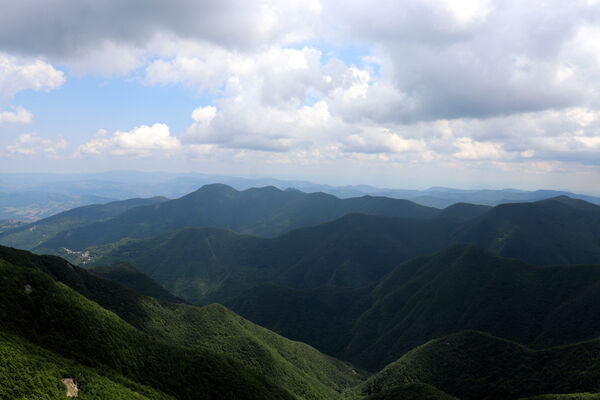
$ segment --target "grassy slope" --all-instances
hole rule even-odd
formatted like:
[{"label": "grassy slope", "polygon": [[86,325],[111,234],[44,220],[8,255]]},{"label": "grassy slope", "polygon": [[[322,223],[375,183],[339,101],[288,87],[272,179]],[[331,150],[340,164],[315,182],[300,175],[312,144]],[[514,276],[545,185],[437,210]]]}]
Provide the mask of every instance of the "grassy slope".
[{"label": "grassy slope", "polygon": [[542,350],[534,351],[518,344],[474,331],[467,331],[431,341],[411,351],[372,377],[361,388],[363,394],[375,393],[404,384],[415,382],[427,383],[464,400],[475,399],[515,399],[521,397],[547,393],[595,392],[600,391],[600,361],[597,356],[600,346],[599,340]]},{"label": "grassy slope", "polygon": [[60,398],[65,398],[66,389],[61,380],[66,377],[73,378],[78,386],[80,400],[95,399],[99,400],[110,399],[161,400],[174,400],[174,398],[149,387],[141,385],[125,378],[109,370],[87,367],[42,348],[34,345],[17,336],[0,330],[0,399],[25,399],[48,400]]},{"label": "grassy slope", "polygon": [[106,220],[116,216],[131,208],[146,205],[156,204],[167,200],[166,198],[160,197],[145,199],[131,199],[123,201],[117,201],[105,204],[92,205],[75,208],[43,219],[38,221],[5,231],[0,234],[0,244],[29,250],[52,238],[61,231],[72,229],[95,222]]},{"label": "grassy slope", "polygon": [[0,257],[45,271],[107,309],[111,310],[139,330],[164,343],[216,353],[234,359],[259,375],[269,376],[281,386],[294,395],[309,399],[335,399],[343,389],[360,382],[361,376],[354,372],[350,366],[320,353],[313,348],[301,343],[291,341],[247,321],[221,306],[215,305],[202,308],[180,304],[174,304],[139,295],[113,282],[98,278],[80,268],[71,266],[65,261],[55,256],[39,256],[13,249],[0,248]]}]

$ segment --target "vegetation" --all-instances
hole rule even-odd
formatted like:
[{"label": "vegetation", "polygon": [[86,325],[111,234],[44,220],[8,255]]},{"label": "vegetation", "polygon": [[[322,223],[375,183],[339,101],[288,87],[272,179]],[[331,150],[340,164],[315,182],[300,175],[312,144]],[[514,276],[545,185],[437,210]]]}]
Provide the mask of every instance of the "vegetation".
[{"label": "vegetation", "polygon": [[107,368],[129,379],[156,389],[180,399],[217,398],[264,398],[283,399],[292,398],[291,394],[280,388],[266,377],[254,373],[237,361],[211,351],[200,349],[190,349],[161,342],[139,331],[115,315],[62,284],[58,283],[42,272],[24,267],[17,267],[0,260],[0,274],[3,278],[0,282],[0,319],[3,323],[3,329],[16,334],[40,346],[94,368]]},{"label": "vegetation", "polygon": [[66,388],[62,382],[63,378],[72,378],[77,385],[80,399],[95,399],[99,400],[110,399],[163,400],[175,399],[150,387],[133,382],[114,372],[103,368],[90,368],[46,350],[32,344],[15,335],[0,330],[0,399],[24,399],[49,400],[61,398],[65,398]]},{"label": "vegetation", "polygon": [[[196,370],[202,362],[201,374],[217,373],[222,370],[223,379],[213,379],[212,385],[231,385],[230,379],[239,379],[238,389],[244,385],[258,386],[254,380],[269,382],[268,391],[272,391],[272,382],[295,397],[309,399],[339,399],[343,390],[360,382],[363,377],[347,364],[324,355],[307,345],[291,341],[253,324],[219,305],[214,305],[202,308],[181,304],[168,303],[140,295],[116,283],[97,277],[54,256],[37,256],[27,252],[1,247],[0,257],[44,271],[63,283],[67,284],[95,302],[83,301],[93,308],[86,311],[70,310],[64,305],[44,304],[49,314],[65,312],[71,315],[71,323],[85,323],[84,327],[68,329],[61,325],[62,332],[54,340],[61,338],[74,342],[83,341],[87,349],[81,355],[93,365],[118,365],[121,372],[124,365],[137,378],[132,378],[172,394],[179,398],[185,398],[176,385],[190,385],[192,377],[178,377],[171,392],[154,383],[147,383],[149,363],[171,369],[170,374],[178,374],[191,362]],[[95,321],[97,312],[112,314],[116,319],[110,323]],[[111,346],[120,349],[107,361],[103,358]],[[53,331],[45,329],[33,337],[46,339]],[[182,365],[169,366],[161,361],[165,356]],[[30,284],[32,291],[29,298],[39,293],[38,285]],[[163,373],[152,370],[159,382]],[[193,385],[202,388],[204,377],[200,376],[201,380]],[[69,307],[81,298],[75,296],[70,300]],[[58,316],[48,316],[56,326]],[[28,315],[20,313],[12,318],[19,319]],[[119,351],[123,357],[133,357],[133,361],[121,359]],[[71,297],[76,293],[64,287]],[[60,315],[63,321],[69,317]],[[11,319],[0,316],[0,320]],[[105,310],[116,312],[117,316]],[[102,335],[108,335],[103,342]]]},{"label": "vegetation", "polygon": [[[600,311],[597,300],[600,296],[600,266],[535,267],[519,261],[502,258],[472,245],[457,245],[432,256],[423,256],[398,266],[377,285],[358,289],[326,288],[298,290],[283,287],[263,286],[248,291],[229,303],[230,308],[252,321],[296,340],[300,340],[312,345],[324,352],[349,361],[362,368],[375,371],[396,359],[409,350],[432,339],[466,329],[475,329],[489,332],[498,336],[538,347],[570,343],[600,336],[600,321],[595,317]],[[325,340],[322,336],[332,337],[336,340]]]},{"label": "vegetation", "polygon": [[64,230],[54,237],[38,245],[33,249],[37,251],[56,250],[65,247],[72,251],[80,251],[88,247],[111,243],[127,237],[134,238],[151,237],[162,233],[187,227],[207,227],[231,229],[238,232],[254,234],[260,236],[275,236],[300,227],[316,225],[336,219],[344,215],[357,212],[366,214],[416,218],[431,218],[437,213],[437,209],[418,205],[410,201],[366,196],[359,198],[341,199],[322,193],[307,194],[299,191],[282,191],[273,187],[257,188],[239,191],[225,185],[216,184],[205,186],[194,192],[175,200],[168,201],[158,204],[132,208],[107,221],[90,223],[81,227]]},{"label": "vegetation", "polygon": [[400,262],[427,252],[433,252],[444,245],[448,232],[456,226],[454,221],[401,219],[351,214],[335,221],[311,228],[299,229],[274,239],[263,239],[219,229],[208,229],[189,228],[148,239],[124,239],[115,244],[88,249],[94,265],[107,265],[122,261],[130,263],[133,267],[145,273],[176,295],[192,303],[226,302],[246,290],[264,283],[278,284],[296,288],[313,288],[325,285],[344,287],[359,287],[376,282],[389,272]]},{"label": "vegetation", "polygon": [[109,266],[101,266],[90,268],[87,271],[97,276],[113,281],[117,282],[130,289],[143,295],[148,296],[167,301],[178,303],[184,302],[183,300],[176,297],[146,275],[138,271],[126,263],[120,263]]},{"label": "vegetation", "polygon": [[544,393],[558,393],[597,392],[600,388],[600,361],[597,356],[600,346],[598,340],[542,350],[531,350],[518,344],[474,331],[466,331],[431,341],[411,351],[369,379],[361,388],[363,394],[376,393],[404,384],[415,382],[426,383],[464,400],[475,399],[512,399]]}]

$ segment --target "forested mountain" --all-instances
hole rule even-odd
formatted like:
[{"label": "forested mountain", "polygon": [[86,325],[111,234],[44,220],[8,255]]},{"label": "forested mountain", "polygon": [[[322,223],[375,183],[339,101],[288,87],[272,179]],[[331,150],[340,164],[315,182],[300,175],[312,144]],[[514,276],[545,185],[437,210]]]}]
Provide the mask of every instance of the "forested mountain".
[{"label": "forested mountain", "polygon": [[543,350],[532,350],[519,344],[474,331],[466,331],[437,339],[427,343],[411,351],[369,379],[361,388],[362,394],[383,392],[413,382],[426,383],[464,400],[495,399],[514,399],[546,393],[561,393],[588,392],[584,394],[567,396],[544,396],[539,399],[597,399],[598,395],[593,396],[588,393],[600,391],[600,367],[597,355],[600,350],[600,341],[596,340]]},{"label": "forested mountain", "polygon": [[600,310],[597,299],[600,294],[600,265],[551,267],[536,267],[517,260],[505,259],[471,245],[457,245],[434,255],[419,257],[398,266],[376,285],[354,289],[329,287],[301,290],[272,285],[256,287],[242,294],[228,304],[234,311],[259,324],[293,339],[304,341],[327,353],[352,362],[359,367],[374,371],[397,358],[410,349],[432,339],[465,329],[474,329],[489,332],[497,336],[538,347],[571,343],[600,336],[600,322],[595,316]]},{"label": "forested mountain", "polygon": [[249,189],[241,192],[225,185],[205,185],[198,190],[178,199],[143,207],[132,208],[107,221],[93,223],[64,231],[34,248],[40,251],[47,249],[54,250],[64,247],[74,251],[80,251],[87,247],[115,242],[125,237],[137,238],[150,237],[161,233],[186,227],[210,227],[230,229],[242,233],[250,233],[260,236],[274,236],[300,227],[316,225],[336,219],[349,213],[358,213],[415,218],[430,218],[437,214],[437,209],[418,205],[410,201],[368,196],[343,200],[323,193],[314,193],[308,194],[293,190],[284,191],[271,187]]},{"label": "forested mountain", "polygon": [[[52,360],[58,354],[75,362],[67,361],[74,366],[62,373],[78,377],[79,363],[90,367],[100,378],[120,382],[125,379],[150,387],[149,391],[166,393],[180,399],[193,398],[292,398],[329,399],[338,398],[342,390],[360,382],[360,375],[344,363],[323,355],[309,346],[288,340],[249,322],[218,305],[201,308],[164,302],[140,295],[118,284],[95,276],[57,257],[42,256],[2,247],[0,251],[0,272],[4,278],[0,282],[0,318],[5,339],[10,343],[17,334],[34,345],[24,343],[19,346],[38,346],[50,350],[35,350]],[[22,362],[18,355],[14,355],[18,362]]]},{"label": "forested mountain", "polygon": [[[459,203],[440,211],[405,201],[369,197],[341,200],[328,195],[264,188],[240,192],[223,185],[210,185],[177,200],[141,199],[79,208],[3,233],[0,237],[69,257],[44,256],[0,246],[1,277],[0,349],[16,362],[0,366],[10,396],[26,393],[6,377],[42,365],[36,379],[48,386],[60,376],[77,376],[85,393],[139,393],[140,398],[196,398],[199,389],[205,398],[387,399],[392,398],[515,398],[552,393],[595,391],[596,360],[592,356],[599,336],[600,260],[600,206],[562,196],[533,203],[505,204],[493,207]],[[559,379],[558,372],[564,364],[573,370]],[[546,360],[548,371],[536,372]],[[470,341],[476,354],[464,350]],[[447,343],[447,354],[439,349],[440,343]],[[497,357],[497,369],[488,365]],[[440,353],[439,363],[430,355]],[[518,376],[505,370],[520,370]]]},{"label": "forested mountain", "polygon": [[109,265],[125,261],[149,276],[174,294],[192,303],[224,302],[257,285],[270,283],[297,289],[317,288],[324,285],[348,288],[357,288],[375,283],[399,264],[422,254],[431,254],[457,243],[473,243],[509,258],[518,258],[536,265],[600,263],[600,207],[578,200],[557,198],[534,203],[507,204],[488,209],[481,206],[458,204],[442,211],[428,219],[388,217],[350,214],[334,221],[313,227],[301,228],[275,238],[261,238],[213,228],[188,228],[145,239],[122,238],[114,243],[85,249],[85,256],[62,249],[56,253],[83,265]]}]

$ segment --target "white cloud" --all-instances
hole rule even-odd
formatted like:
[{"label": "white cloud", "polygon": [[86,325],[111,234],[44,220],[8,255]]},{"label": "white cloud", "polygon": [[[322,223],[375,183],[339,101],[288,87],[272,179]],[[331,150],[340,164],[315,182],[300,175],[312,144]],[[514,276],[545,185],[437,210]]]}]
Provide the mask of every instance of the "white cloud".
[{"label": "white cloud", "polygon": [[13,107],[13,111],[0,111],[0,124],[5,123],[30,124],[33,120],[33,114],[28,110],[22,107]]},{"label": "white cloud", "polygon": [[107,132],[101,128],[94,138],[86,143],[82,144],[78,149],[78,154],[101,154],[124,155],[146,156],[160,154],[171,154],[180,150],[181,145],[178,139],[170,135],[169,127],[166,124],[156,123],[151,126],[142,125],[129,131],[117,131],[111,136],[107,138]]},{"label": "white cloud", "polygon": [[59,151],[65,149],[69,144],[63,139],[53,140],[36,135],[32,133],[26,133],[20,135],[14,144],[7,146],[7,151],[12,154],[26,155],[47,154],[53,155]]},{"label": "white cloud", "polygon": [[55,69],[53,66],[40,60],[26,60],[5,54],[0,53],[0,97],[9,100],[18,92],[29,89],[37,91],[49,91],[60,87],[65,81],[65,77],[63,72]]},{"label": "white cloud", "polygon": [[496,143],[487,143],[474,141],[472,138],[465,137],[455,139],[454,146],[460,150],[452,155],[457,158],[464,160],[495,160],[501,158],[503,153],[502,146]]}]

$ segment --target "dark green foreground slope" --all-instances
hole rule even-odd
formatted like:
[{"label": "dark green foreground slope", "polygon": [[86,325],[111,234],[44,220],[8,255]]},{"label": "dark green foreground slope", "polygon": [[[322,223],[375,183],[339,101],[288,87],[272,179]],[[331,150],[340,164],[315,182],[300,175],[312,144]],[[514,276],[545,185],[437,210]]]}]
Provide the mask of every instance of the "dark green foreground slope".
[{"label": "dark green foreground slope", "polygon": [[[321,354],[309,346],[288,340],[249,322],[218,305],[201,308],[164,302],[137,294],[115,283],[97,277],[54,256],[38,256],[8,248],[0,248],[0,297],[2,330],[16,334],[40,346],[85,365],[104,370],[180,398],[284,398],[339,399],[341,391],[360,382],[359,376],[346,364]],[[28,265],[32,267],[21,267],[7,263],[5,259]],[[26,285],[32,289],[26,294]]]}]

